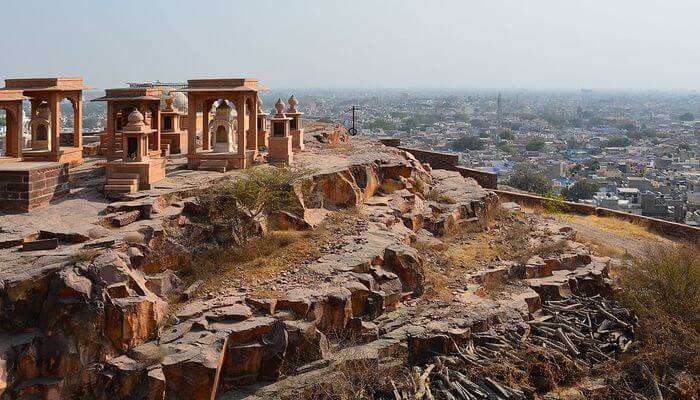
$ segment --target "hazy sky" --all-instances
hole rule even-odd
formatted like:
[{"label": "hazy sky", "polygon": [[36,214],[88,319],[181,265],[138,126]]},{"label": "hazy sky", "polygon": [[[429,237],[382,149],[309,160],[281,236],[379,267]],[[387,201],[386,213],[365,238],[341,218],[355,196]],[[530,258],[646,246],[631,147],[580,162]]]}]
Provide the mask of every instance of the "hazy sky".
[{"label": "hazy sky", "polygon": [[700,89],[700,0],[284,0],[212,1],[108,0],[0,0],[0,28],[4,34],[0,46],[0,77],[83,76],[88,84],[96,88],[119,87],[130,81],[175,80],[202,77],[257,77],[270,88],[302,88],[347,87],[380,88],[529,88]]}]

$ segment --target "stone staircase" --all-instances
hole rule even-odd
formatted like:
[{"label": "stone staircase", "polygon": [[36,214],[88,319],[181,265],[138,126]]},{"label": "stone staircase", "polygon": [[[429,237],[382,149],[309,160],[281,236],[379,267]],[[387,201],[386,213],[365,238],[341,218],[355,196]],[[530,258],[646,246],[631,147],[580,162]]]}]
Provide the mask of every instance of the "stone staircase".
[{"label": "stone staircase", "polygon": [[111,177],[107,179],[107,182],[104,188],[105,194],[116,193],[125,194],[123,193],[129,194],[137,192],[139,187],[139,175],[135,173],[114,173]]},{"label": "stone staircase", "polygon": [[227,160],[222,160],[213,159],[209,160],[202,160],[199,165],[198,170],[210,171],[221,172],[226,172],[227,166]]},{"label": "stone staircase", "polygon": [[172,144],[170,139],[166,139],[162,138],[161,141],[161,156],[164,157],[168,157],[171,153],[171,144]]}]

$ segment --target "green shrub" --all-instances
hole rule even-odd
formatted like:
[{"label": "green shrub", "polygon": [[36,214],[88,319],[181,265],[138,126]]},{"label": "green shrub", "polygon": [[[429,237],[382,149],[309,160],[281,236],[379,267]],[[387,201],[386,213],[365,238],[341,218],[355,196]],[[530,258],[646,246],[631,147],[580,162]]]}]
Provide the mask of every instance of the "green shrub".
[{"label": "green shrub", "polygon": [[309,170],[286,166],[280,167],[264,166],[245,170],[242,175],[234,179],[212,187],[202,192],[197,198],[204,211],[200,222],[211,225],[237,243],[241,243],[254,233],[256,225],[261,217],[277,211],[297,212],[301,211],[301,205],[293,188],[310,174]]}]

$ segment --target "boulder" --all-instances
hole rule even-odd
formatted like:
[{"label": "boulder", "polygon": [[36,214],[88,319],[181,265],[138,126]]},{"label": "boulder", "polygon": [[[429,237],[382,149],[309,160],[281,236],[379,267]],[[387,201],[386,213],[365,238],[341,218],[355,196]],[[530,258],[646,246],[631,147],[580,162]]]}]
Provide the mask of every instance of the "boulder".
[{"label": "boulder", "polygon": [[267,218],[267,227],[269,230],[294,231],[310,230],[313,227],[305,219],[285,211],[277,211],[270,214]]},{"label": "boulder", "polygon": [[408,336],[408,359],[409,365],[422,365],[429,361],[436,355],[454,354],[457,350],[455,341],[446,334],[438,333],[425,332],[420,334]]},{"label": "boulder", "polygon": [[297,321],[284,321],[284,325],[288,336],[288,346],[286,358],[291,368],[321,359],[326,359],[330,353],[330,348],[329,343],[325,335],[316,328],[312,322],[296,320]]},{"label": "boulder", "polygon": [[109,298],[105,307],[105,335],[117,349],[125,350],[145,342],[157,332],[158,325],[164,316],[166,306],[164,302],[156,297],[157,296],[132,296],[124,298]]},{"label": "boulder", "polygon": [[196,339],[190,338],[171,345],[172,353],[164,357],[162,364],[162,372],[165,379],[165,397],[169,400],[214,400],[218,389],[221,370],[223,363],[227,341],[227,335],[206,333]]},{"label": "boulder", "polygon": [[270,324],[258,325],[258,329],[250,330],[244,335],[240,335],[240,332],[230,332],[226,348],[226,353],[222,370],[222,378],[225,385],[230,386],[237,385],[255,380],[272,380],[279,377],[288,346],[288,336],[282,321],[274,319]]},{"label": "boulder", "polygon": [[384,255],[384,266],[400,277],[402,285],[403,292],[412,292],[415,297],[420,296],[423,291],[424,275],[423,277],[422,261],[419,256],[417,250],[408,246],[400,244],[393,244],[386,248]]},{"label": "boulder", "polygon": [[313,311],[318,329],[325,334],[335,337],[339,337],[343,335],[347,322],[352,316],[352,303],[350,290],[343,288],[337,288],[326,293],[317,300]]},{"label": "boulder", "polygon": [[176,275],[174,271],[168,269],[158,274],[146,276],[146,287],[157,296],[164,298],[168,296],[176,289],[182,285],[181,279]]}]

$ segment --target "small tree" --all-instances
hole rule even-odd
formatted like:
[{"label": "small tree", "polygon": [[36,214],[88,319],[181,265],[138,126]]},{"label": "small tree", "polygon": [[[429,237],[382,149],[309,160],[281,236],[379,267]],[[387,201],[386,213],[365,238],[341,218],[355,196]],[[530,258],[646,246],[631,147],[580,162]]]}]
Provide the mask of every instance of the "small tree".
[{"label": "small tree", "polygon": [[463,136],[457,139],[451,143],[451,148],[456,151],[463,151],[468,149],[471,150],[482,150],[484,147],[484,145],[480,138],[475,136]]},{"label": "small tree", "polygon": [[204,211],[203,221],[226,233],[235,242],[239,244],[256,232],[256,224],[262,216],[278,211],[296,212],[302,208],[294,191],[294,187],[310,174],[310,170],[288,167],[278,167],[264,166],[245,170],[241,176],[234,179],[208,189],[201,193],[197,198]]},{"label": "small tree", "polygon": [[616,136],[608,139],[606,145],[608,147],[625,147],[629,146],[630,142],[629,138],[627,137],[620,136]]},{"label": "small tree", "polygon": [[551,194],[552,188],[551,183],[544,173],[540,171],[534,166],[527,164],[518,164],[506,185],[508,185],[518,189],[543,195]]},{"label": "small tree", "polygon": [[510,130],[505,130],[499,134],[499,138],[503,140],[514,140],[515,138],[515,134]]},{"label": "small tree", "polygon": [[680,121],[693,121],[695,118],[693,113],[688,112],[679,116]]},{"label": "small tree", "polygon": [[544,140],[542,139],[535,139],[533,140],[532,140],[526,144],[526,150],[531,151],[536,151],[540,152],[544,151],[546,144]]},{"label": "small tree", "polygon": [[500,142],[498,143],[497,144],[497,148],[502,151],[508,154],[512,155],[517,153],[517,151],[515,147],[511,144],[506,142]]},{"label": "small tree", "polygon": [[597,183],[586,181],[588,180],[580,180],[570,187],[562,189],[561,194],[566,200],[577,202],[581,199],[590,199],[598,191],[599,187]]}]

